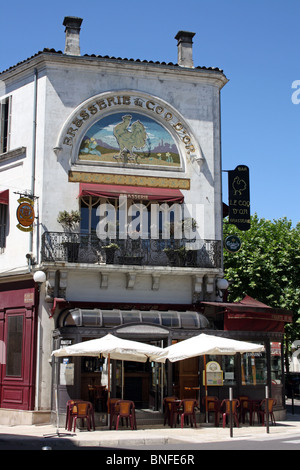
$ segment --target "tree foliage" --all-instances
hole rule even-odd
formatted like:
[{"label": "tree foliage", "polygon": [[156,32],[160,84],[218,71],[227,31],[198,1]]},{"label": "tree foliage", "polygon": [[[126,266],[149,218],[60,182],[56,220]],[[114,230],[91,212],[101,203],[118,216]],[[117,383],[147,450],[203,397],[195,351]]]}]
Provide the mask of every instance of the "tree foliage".
[{"label": "tree foliage", "polygon": [[285,330],[291,342],[300,338],[300,222],[293,229],[291,221],[284,218],[272,221],[261,218],[260,220],[256,214],[251,217],[251,227],[248,231],[242,232],[225,220],[224,227],[224,239],[230,235],[237,235],[242,242],[241,249],[236,253],[230,253],[224,249],[224,270],[226,279],[230,282],[228,301],[240,301],[246,294],[272,307],[288,309],[293,312],[293,323],[286,325]]}]

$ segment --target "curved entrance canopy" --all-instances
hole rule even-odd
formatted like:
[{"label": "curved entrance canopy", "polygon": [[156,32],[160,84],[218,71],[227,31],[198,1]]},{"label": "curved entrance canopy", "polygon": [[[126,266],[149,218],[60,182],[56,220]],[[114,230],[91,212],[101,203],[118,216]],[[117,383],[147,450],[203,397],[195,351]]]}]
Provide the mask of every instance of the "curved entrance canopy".
[{"label": "curved entrance canopy", "polygon": [[161,311],[151,310],[147,311],[137,310],[121,310],[115,309],[111,310],[93,309],[83,309],[78,308],[63,312],[59,318],[58,323],[58,327],[75,326],[82,326],[106,328],[111,328],[132,323],[142,323],[158,325],[169,328],[194,329],[204,329],[209,327],[209,321],[203,314],[192,311],[178,312],[180,311]]}]

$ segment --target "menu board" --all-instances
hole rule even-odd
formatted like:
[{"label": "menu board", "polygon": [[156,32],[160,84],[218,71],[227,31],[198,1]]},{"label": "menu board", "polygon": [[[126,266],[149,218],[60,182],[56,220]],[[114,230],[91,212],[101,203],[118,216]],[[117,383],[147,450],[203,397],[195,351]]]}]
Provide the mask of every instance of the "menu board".
[{"label": "menu board", "polygon": [[[223,384],[223,371],[219,371],[215,372],[208,372],[206,373],[207,381],[207,386],[222,386]],[[203,370],[203,385],[205,385],[205,373]]]},{"label": "menu board", "polygon": [[74,364],[62,363],[60,365],[60,385],[70,385],[68,386],[74,385]]},{"label": "menu board", "polygon": [[[223,372],[220,367],[219,363],[215,361],[211,361],[207,363],[206,368],[206,372],[207,386],[222,386],[223,384]],[[203,371],[203,385],[205,385],[205,371]]]}]

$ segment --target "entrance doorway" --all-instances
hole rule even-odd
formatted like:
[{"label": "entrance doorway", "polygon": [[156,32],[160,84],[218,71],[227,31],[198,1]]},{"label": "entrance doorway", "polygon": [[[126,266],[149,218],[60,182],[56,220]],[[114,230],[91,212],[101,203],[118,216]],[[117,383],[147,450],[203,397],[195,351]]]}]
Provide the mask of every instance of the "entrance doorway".
[{"label": "entrance doorway", "polygon": [[151,369],[149,362],[145,363],[129,362],[126,361],[124,364],[124,399],[131,400],[135,403],[136,408],[149,408]]},{"label": "entrance doorway", "polygon": [[186,398],[190,398],[199,399],[199,357],[193,357],[177,362],[173,364],[175,381],[176,385],[173,389],[174,394],[182,399]]},{"label": "entrance doorway", "polygon": [[163,397],[163,390],[166,380],[164,376],[164,365],[153,362],[149,362],[143,363],[127,361],[116,361],[116,371],[115,378],[116,396],[128,400],[134,401],[136,409],[150,409],[156,411],[160,410]]},{"label": "entrance doorway", "polygon": [[164,378],[162,375],[164,371],[164,365],[153,362],[144,362],[146,363],[125,361],[122,366],[121,361],[118,361],[117,369],[123,366],[123,371],[117,372],[116,377],[117,379],[123,375],[123,393],[120,386],[117,387],[117,396],[123,397],[124,400],[131,400],[134,402],[137,409],[149,409],[157,411],[161,408],[161,403],[163,395],[163,382]]},{"label": "entrance doorway", "polygon": [[[150,409],[154,411],[158,411],[162,409],[163,394],[166,389],[166,381],[165,368],[164,364],[148,361],[143,363],[132,361],[111,360],[111,375],[110,379],[111,391],[110,397],[134,401],[136,409]],[[96,411],[103,411],[106,409],[108,382],[107,371],[108,373],[107,359],[101,357],[97,358],[93,357],[80,357],[78,359],[81,365],[80,378],[80,398],[92,402]]]}]

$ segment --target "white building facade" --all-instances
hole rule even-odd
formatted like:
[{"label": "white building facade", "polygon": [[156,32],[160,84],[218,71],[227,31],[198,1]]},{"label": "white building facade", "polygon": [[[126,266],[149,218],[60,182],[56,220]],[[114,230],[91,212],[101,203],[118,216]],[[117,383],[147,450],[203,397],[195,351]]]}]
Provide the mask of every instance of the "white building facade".
[{"label": "white building facade", "polygon": [[[95,56],[80,55],[79,36],[82,19],[69,17],[64,20],[66,40],[64,53],[45,50],[2,72],[1,104],[0,205],[1,210],[0,285],[0,339],[16,360],[13,367],[2,357],[0,381],[0,409],[45,413],[54,408],[52,389],[58,384],[50,358],[54,347],[113,332],[122,336],[166,345],[170,341],[196,334],[208,324],[198,308],[202,301],[216,301],[221,299],[217,283],[222,277],[222,225],[223,213],[221,180],[220,93],[227,80],[222,70],[194,66],[192,55],[192,33],[181,31],[177,34],[178,65]],[[162,398],[151,392],[151,371],[127,371],[127,388],[139,383],[144,392],[134,398],[145,406],[157,407]],[[69,383],[61,383],[61,409],[73,392],[85,394],[83,387],[99,379],[94,369],[91,374],[76,365]],[[59,212],[79,212],[81,221],[68,227],[57,221]],[[47,280],[39,286],[32,280],[35,271],[44,271]],[[163,386],[167,388],[175,380],[170,375]],[[118,394],[118,363],[114,388]],[[117,245],[111,256],[106,246]],[[104,380],[105,366],[101,366],[102,375]]]}]

